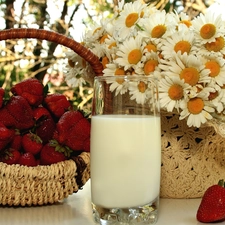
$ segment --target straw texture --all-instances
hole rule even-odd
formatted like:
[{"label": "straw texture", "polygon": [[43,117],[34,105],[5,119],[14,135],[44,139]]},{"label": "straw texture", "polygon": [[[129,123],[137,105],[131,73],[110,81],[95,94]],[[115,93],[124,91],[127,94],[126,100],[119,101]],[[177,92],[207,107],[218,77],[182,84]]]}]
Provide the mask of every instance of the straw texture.
[{"label": "straw texture", "polygon": [[28,205],[37,205],[52,204],[61,200],[76,192],[86,183],[90,176],[90,153],[81,153],[76,159],[83,163],[76,163],[72,160],[68,160],[47,166],[41,166],[31,167],[16,165],[8,165],[4,163],[0,163],[0,204],[4,205],[15,206],[19,205],[23,206]]}]

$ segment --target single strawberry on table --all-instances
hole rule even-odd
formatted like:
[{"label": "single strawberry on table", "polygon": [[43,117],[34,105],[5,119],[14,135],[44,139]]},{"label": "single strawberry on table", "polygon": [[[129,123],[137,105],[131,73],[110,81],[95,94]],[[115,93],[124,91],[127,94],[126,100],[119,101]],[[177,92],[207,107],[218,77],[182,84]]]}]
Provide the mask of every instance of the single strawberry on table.
[{"label": "single strawberry on table", "polygon": [[14,95],[18,95],[23,97],[27,100],[29,104],[33,106],[37,106],[41,104],[43,100],[44,96],[44,89],[43,85],[38,79],[34,78],[28,78],[18,83],[11,87],[11,91]]},{"label": "single strawberry on table", "polygon": [[201,202],[197,211],[196,217],[199,222],[207,223],[214,222],[224,221],[225,219],[225,191],[224,180],[220,180],[217,184],[210,186],[205,192],[202,198]]}]

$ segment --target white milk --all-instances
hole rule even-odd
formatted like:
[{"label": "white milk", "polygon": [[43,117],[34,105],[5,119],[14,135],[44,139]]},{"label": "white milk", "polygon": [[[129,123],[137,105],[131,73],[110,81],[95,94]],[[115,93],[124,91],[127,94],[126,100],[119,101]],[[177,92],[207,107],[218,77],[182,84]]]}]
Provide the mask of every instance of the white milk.
[{"label": "white milk", "polygon": [[133,207],[147,204],[154,200],[159,195],[160,179],[161,157],[161,142],[160,117],[145,116],[111,115],[92,116],[91,137],[91,178],[92,202],[96,205],[108,208],[119,207],[117,208]]}]

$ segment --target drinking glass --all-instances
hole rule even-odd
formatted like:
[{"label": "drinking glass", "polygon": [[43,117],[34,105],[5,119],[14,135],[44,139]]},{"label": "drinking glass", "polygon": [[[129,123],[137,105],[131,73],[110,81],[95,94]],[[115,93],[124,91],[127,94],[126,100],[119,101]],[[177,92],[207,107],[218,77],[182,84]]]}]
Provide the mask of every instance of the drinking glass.
[{"label": "drinking glass", "polygon": [[137,75],[131,75],[129,76],[107,76],[95,77],[92,107],[91,130],[91,192],[93,215],[96,222],[103,225],[115,224],[126,225],[131,225],[153,224],[157,221],[158,215],[161,165],[161,136],[160,113],[157,82],[151,76]]}]

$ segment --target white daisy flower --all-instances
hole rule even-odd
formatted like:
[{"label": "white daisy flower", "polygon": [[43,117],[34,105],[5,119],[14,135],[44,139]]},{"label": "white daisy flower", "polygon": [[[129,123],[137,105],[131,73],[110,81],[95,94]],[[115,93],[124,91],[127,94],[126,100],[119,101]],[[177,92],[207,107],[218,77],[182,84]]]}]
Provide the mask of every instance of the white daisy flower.
[{"label": "white daisy flower", "polygon": [[217,58],[210,56],[212,57],[202,57],[201,60],[204,64],[206,69],[209,69],[210,71],[209,76],[212,80],[213,83],[210,85],[213,86],[216,88],[216,85],[218,85],[221,87],[223,87],[225,84],[225,59],[223,58],[217,57]]},{"label": "white daisy flower", "polygon": [[174,11],[174,14],[173,14],[175,18],[175,19],[177,22],[177,30],[184,29],[184,27],[188,28],[189,29],[192,25],[191,19],[190,19],[189,15],[188,15],[184,12],[180,12],[178,15],[177,11]]},{"label": "white daisy flower", "polygon": [[68,58],[68,63],[66,67],[65,68],[65,82],[71,87],[76,87],[81,86],[86,83],[85,79],[82,76],[84,68],[83,65],[84,60],[77,54],[75,52],[71,51],[70,51],[66,53],[66,54]]},{"label": "white daisy flower", "polygon": [[182,104],[182,110],[180,113],[180,120],[187,118],[187,124],[189,127],[193,126],[198,128],[203,124],[207,122],[207,120],[211,120],[212,118],[211,112],[212,114],[215,110],[211,107],[207,105],[207,103],[205,99],[199,97],[195,97],[195,98],[190,99]]},{"label": "white daisy flower", "polygon": [[178,53],[180,50],[181,54],[187,53],[188,55],[193,53],[193,47],[195,43],[195,38],[194,33],[189,31],[189,30],[184,29],[180,29],[176,34],[177,35],[173,35],[162,40],[162,48],[161,46],[163,58],[168,59],[172,57],[174,55],[170,54],[173,53],[171,52]]},{"label": "white daisy flower", "polygon": [[214,12],[209,11],[204,14],[201,13],[200,15],[192,20],[192,27],[195,34],[196,39],[203,44],[205,44],[208,42],[214,42],[216,37],[217,38],[223,36],[225,31],[225,27],[224,22],[222,19],[222,15],[213,13]]},{"label": "white daisy flower", "polygon": [[148,75],[152,73],[157,70],[158,71],[160,71],[159,66],[158,68],[159,62],[158,54],[152,51],[150,52],[146,52],[143,56],[141,60],[134,68],[136,74],[139,74],[144,75],[142,74]]},{"label": "white daisy flower", "polygon": [[223,57],[223,56],[225,53],[225,40],[224,36],[221,36],[214,39],[216,40],[211,42],[207,42],[204,44],[196,44],[195,49],[196,47],[196,51],[198,51],[198,55],[207,56],[216,58],[219,57]]},{"label": "white daisy flower", "polygon": [[130,2],[124,5],[123,11],[120,13],[118,19],[117,17],[117,22],[115,25],[115,30],[116,30],[118,35],[117,38],[121,40],[123,40],[126,38],[131,36],[132,35],[136,35],[137,31],[136,29],[136,25],[141,17],[142,15],[142,11],[145,5],[141,1],[137,0],[139,1]]},{"label": "white daisy flower", "polygon": [[118,46],[117,56],[119,56],[115,59],[115,63],[117,63],[121,66],[123,66],[125,70],[128,70],[129,68],[133,68],[135,65],[139,63],[141,59],[143,54],[143,51],[142,38],[139,36],[135,37],[136,38],[132,37],[127,40],[127,41],[123,43]]},{"label": "white daisy flower", "polygon": [[208,98],[209,103],[214,109],[215,107],[216,112],[221,113],[224,109],[224,105],[223,103],[225,99],[225,92],[219,91],[218,91],[214,89],[214,91],[210,92]]},{"label": "white daisy flower", "polygon": [[111,83],[110,90],[110,91],[114,92],[113,91],[117,92],[114,94],[118,95],[119,93],[122,94],[126,93],[128,90],[128,85],[124,80],[119,78],[120,75],[130,75],[126,73],[123,68],[118,67],[116,64],[108,64],[106,68],[103,71],[104,76],[117,76],[118,78],[118,79],[110,81],[109,83]]},{"label": "white daisy flower", "polygon": [[152,89],[148,88],[148,84],[145,82],[140,80],[140,81],[130,83],[129,86],[129,93],[131,96],[130,100],[137,100],[135,101],[139,104],[143,104],[150,98],[151,94],[151,90]]},{"label": "white daisy flower", "polygon": [[91,44],[99,41],[99,40],[103,35],[105,31],[104,27],[102,27],[102,26],[98,24],[95,24],[85,33],[84,38],[84,42],[87,44],[85,45],[90,45],[89,47],[93,46]]},{"label": "white daisy flower", "polygon": [[84,78],[82,76],[82,71],[80,71],[75,68],[70,68],[67,72],[65,76],[65,82],[66,82],[68,86],[75,88],[81,86],[82,86],[87,83],[86,82]]},{"label": "white daisy flower", "polygon": [[163,64],[158,65],[163,71],[162,73],[168,76],[177,76],[181,79],[184,79],[184,82],[190,84],[188,85],[194,86],[198,84],[199,83],[209,83],[211,80],[208,75],[209,75],[209,70],[205,68],[201,61],[194,55],[188,55],[185,53],[181,55],[180,51],[176,54],[174,54],[174,60],[171,59],[166,61],[164,59]]},{"label": "white daisy flower", "polygon": [[153,15],[152,13],[149,17],[145,18],[142,19],[139,24],[142,28],[139,32],[143,37],[150,38],[154,39],[158,41],[157,44],[161,38],[166,38],[166,37],[171,35],[175,32],[176,26],[176,22],[174,18],[171,14],[165,14],[167,13],[163,10],[164,11],[156,11]]},{"label": "white daisy flower", "polygon": [[186,94],[190,88],[190,85],[186,84],[183,80],[181,80],[177,77],[171,77],[165,76],[165,78],[163,78],[160,80],[159,87],[159,97],[161,108],[163,108],[167,110],[168,112],[172,112],[175,108],[179,113],[180,105],[181,104],[183,103],[181,102],[185,102],[187,98]]}]

